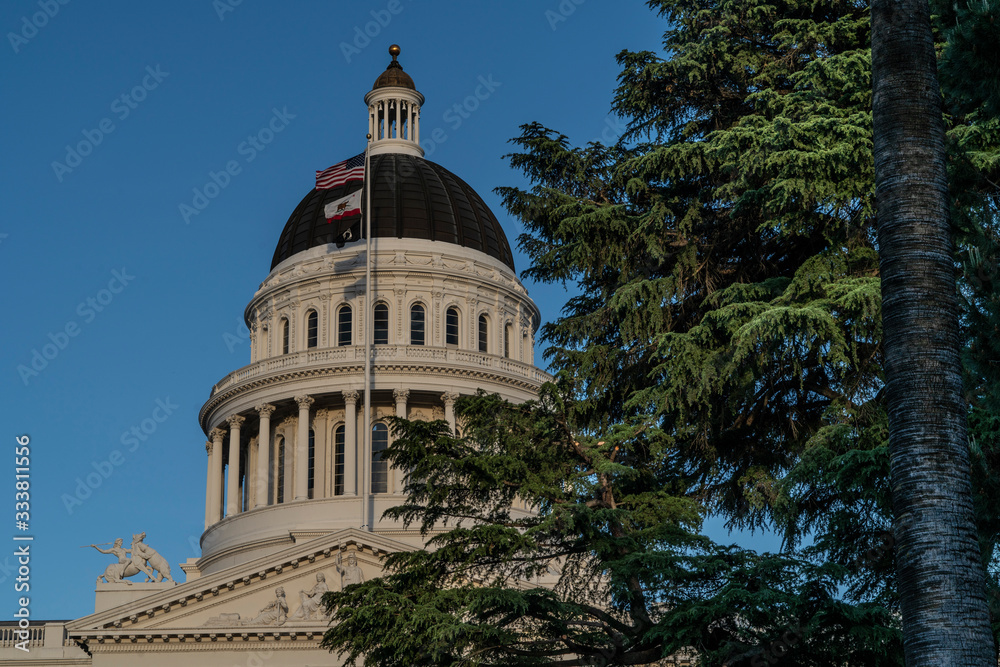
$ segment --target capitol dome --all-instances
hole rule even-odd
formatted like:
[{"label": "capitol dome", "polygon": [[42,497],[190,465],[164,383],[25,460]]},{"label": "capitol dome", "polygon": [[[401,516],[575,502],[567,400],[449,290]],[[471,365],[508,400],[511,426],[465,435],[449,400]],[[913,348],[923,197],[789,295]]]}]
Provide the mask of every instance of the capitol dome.
[{"label": "capitol dome", "polygon": [[[509,244],[499,222],[478,194],[461,179],[443,167],[416,155],[401,153],[385,153],[371,157],[371,171],[372,237],[423,239],[455,244],[482,252],[500,261],[513,271],[514,265]],[[360,189],[361,183],[349,183],[332,189],[314,189],[305,196],[294,210],[281,233],[271,264],[272,269],[295,254],[316,246],[335,243],[339,226],[328,224],[323,207]]]},{"label": "capitol dome", "polygon": [[[483,389],[519,403],[533,398],[549,376],[534,365],[534,339],[541,315],[516,275],[509,243],[495,215],[468,183],[441,166],[425,159],[419,141],[423,97],[402,73],[395,48],[390,66],[364,98],[368,111],[369,156],[366,176],[311,190],[296,207],[280,233],[270,270],[243,312],[251,340],[251,362],[216,382],[199,414],[209,453],[205,529],[197,572],[204,575],[283,549],[301,539],[350,529],[390,535],[418,549],[422,544],[418,533],[381,518],[385,509],[401,502],[405,472],[388,468],[379,455],[391,441],[386,418],[445,419],[456,429],[455,400]],[[368,222],[359,212],[331,223],[324,208],[357,192],[362,211],[370,210],[371,240],[362,237]]]}]

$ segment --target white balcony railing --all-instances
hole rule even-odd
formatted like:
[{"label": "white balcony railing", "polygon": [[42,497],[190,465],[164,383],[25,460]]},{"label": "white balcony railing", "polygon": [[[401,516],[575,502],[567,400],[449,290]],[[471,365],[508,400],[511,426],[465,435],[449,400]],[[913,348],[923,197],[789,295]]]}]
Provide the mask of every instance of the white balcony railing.
[{"label": "white balcony railing", "polygon": [[[0,649],[15,648],[16,643],[24,646],[25,639],[22,635],[23,630],[15,626],[4,626],[0,628]],[[39,648],[44,645],[45,635],[45,630],[44,626],[32,625],[27,628],[28,634],[26,648]]]},{"label": "white balcony railing", "polygon": [[[479,369],[489,369],[517,378],[524,379],[539,385],[551,379],[550,375],[531,365],[501,356],[450,347],[398,345],[378,345],[373,348],[375,366],[382,365],[397,363],[421,363],[434,362],[451,368],[472,367]],[[233,371],[213,386],[210,396],[255,378],[287,371],[338,365],[349,366],[364,362],[364,346],[344,346],[338,347],[308,350],[266,359]]]}]

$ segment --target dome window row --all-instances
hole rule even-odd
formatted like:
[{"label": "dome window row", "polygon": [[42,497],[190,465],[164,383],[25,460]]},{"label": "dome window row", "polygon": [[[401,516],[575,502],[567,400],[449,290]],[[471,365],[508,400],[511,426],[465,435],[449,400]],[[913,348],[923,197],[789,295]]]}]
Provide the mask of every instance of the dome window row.
[{"label": "dome window row", "polygon": [[[409,345],[420,346],[429,344],[430,329],[426,307],[418,301],[409,308],[409,334],[407,338]],[[336,346],[351,346],[354,342],[354,313],[351,305],[341,305],[336,311],[336,329],[333,337]],[[373,311],[373,345],[388,345],[390,337],[390,310],[386,302],[380,301],[375,304]],[[444,345],[457,348],[460,344],[461,314],[457,306],[450,306],[445,310]],[[491,319],[487,313],[480,313],[477,319],[475,349],[482,353],[490,353]],[[311,307],[307,312],[305,320],[305,348],[310,349],[319,347],[319,312]],[[280,354],[285,355],[294,351],[291,339],[290,320],[282,316],[278,322]],[[507,321],[502,332],[502,349],[496,352],[509,359],[512,355],[513,322]],[[266,346],[266,336],[261,342]]]}]

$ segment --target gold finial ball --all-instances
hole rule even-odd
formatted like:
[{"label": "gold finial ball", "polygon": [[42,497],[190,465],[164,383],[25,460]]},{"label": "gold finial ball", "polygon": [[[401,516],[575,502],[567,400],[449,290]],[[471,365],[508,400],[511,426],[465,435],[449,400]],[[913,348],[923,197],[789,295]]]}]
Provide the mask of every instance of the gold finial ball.
[{"label": "gold finial ball", "polygon": [[393,58],[395,60],[401,51],[400,47],[396,44],[392,44],[389,48],[389,53]]}]

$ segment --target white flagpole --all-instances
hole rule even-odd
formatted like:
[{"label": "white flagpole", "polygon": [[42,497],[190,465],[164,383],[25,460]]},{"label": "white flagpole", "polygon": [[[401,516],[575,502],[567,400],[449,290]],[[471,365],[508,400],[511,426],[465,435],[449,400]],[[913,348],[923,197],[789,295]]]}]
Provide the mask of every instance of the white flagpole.
[{"label": "white flagpole", "polygon": [[362,497],[361,530],[372,530],[369,509],[371,482],[369,468],[371,457],[371,399],[372,347],[372,328],[373,302],[371,284],[372,245],[371,240],[371,200],[370,147],[372,135],[368,133],[365,154],[365,172],[364,176],[365,202],[364,214],[366,227],[365,233],[366,246],[365,313],[364,329],[365,349],[365,372],[363,420],[363,449],[359,468],[360,480],[363,492]]}]

